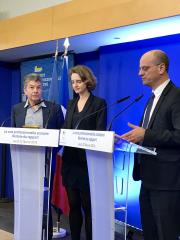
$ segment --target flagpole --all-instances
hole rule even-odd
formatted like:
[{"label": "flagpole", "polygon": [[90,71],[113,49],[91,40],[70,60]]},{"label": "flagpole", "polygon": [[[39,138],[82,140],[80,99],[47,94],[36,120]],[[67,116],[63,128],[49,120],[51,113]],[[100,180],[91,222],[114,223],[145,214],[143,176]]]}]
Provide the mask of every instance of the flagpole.
[{"label": "flagpole", "polygon": [[[59,209],[59,211],[57,211],[57,218],[56,227],[52,228],[54,229],[53,233],[53,237],[56,238],[61,238],[67,235],[67,233],[66,229],[61,228],[60,223],[60,218],[62,213]],[[61,57],[63,60],[62,69],[64,68],[65,60],[67,64],[68,54],[68,48],[70,44],[69,45],[69,41],[68,38],[66,38],[63,45],[64,47],[64,52]],[[54,57],[55,57],[55,61],[57,60],[58,56],[58,39],[56,42],[56,49]],[[61,105],[62,110],[63,110],[63,106]],[[56,166],[57,164],[57,158],[56,160]],[[65,66],[66,68],[66,65]]]},{"label": "flagpole", "polygon": [[63,55],[64,57],[67,56],[68,52],[68,49],[70,45],[69,40],[69,38],[67,37],[64,42],[63,47],[64,45],[64,54]]},{"label": "flagpole", "polygon": [[56,48],[54,58],[55,56],[55,60],[57,60],[58,54],[58,40],[56,40]]}]

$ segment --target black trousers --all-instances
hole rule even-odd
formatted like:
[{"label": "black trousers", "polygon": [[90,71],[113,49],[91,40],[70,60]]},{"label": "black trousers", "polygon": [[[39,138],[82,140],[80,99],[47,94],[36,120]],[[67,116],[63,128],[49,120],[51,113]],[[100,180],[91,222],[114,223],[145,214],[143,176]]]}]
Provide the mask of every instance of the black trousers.
[{"label": "black trousers", "polygon": [[83,220],[83,214],[85,219],[85,224],[86,240],[92,240],[92,227],[91,208],[90,191],[89,189],[83,190],[75,189],[68,187],[66,187],[67,194],[70,208],[69,219],[71,234],[71,239],[74,240],[80,240],[81,231]]},{"label": "black trousers", "polygon": [[178,236],[180,236],[180,191],[173,191],[155,190],[149,189],[143,186],[142,184],[140,192],[140,203],[141,219],[143,232],[144,236],[144,240],[178,240]]}]

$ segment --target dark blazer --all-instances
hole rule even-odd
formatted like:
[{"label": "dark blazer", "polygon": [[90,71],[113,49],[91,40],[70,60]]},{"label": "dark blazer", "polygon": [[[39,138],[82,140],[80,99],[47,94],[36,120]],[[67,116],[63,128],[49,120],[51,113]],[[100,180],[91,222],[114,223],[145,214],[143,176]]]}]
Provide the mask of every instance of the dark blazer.
[{"label": "dark blazer", "polygon": [[[64,121],[64,119],[62,111],[61,106],[48,101],[44,101],[46,107],[42,107],[43,117],[43,127],[45,127],[49,129],[59,129],[61,128]],[[25,102],[23,102],[13,106],[12,111],[12,118],[11,116],[12,122],[12,126],[21,128],[25,123],[25,119],[27,110],[27,108],[24,108]]]},{"label": "dark blazer", "polygon": [[133,172],[133,176],[134,180],[142,180],[142,183],[147,187],[152,189],[163,190],[180,190],[180,89],[174,86],[172,82],[170,82],[163,91],[153,112],[148,128],[145,132],[145,136],[142,145],[149,147],[155,147],[157,152],[157,156],[145,155],[138,156],[138,153],[135,157],[135,160]]},{"label": "dark blazer", "polygon": [[[95,96],[91,94],[84,107],[83,112],[81,116],[82,117],[82,121],[78,125],[78,129],[89,130],[105,130],[106,128],[106,116],[107,118],[106,104],[105,100]],[[63,128],[70,129],[72,128],[72,122],[73,114],[75,111],[79,97],[69,101],[66,116],[65,121],[63,127]],[[96,113],[89,116],[88,115],[92,113]],[[101,111],[97,111],[101,109],[103,110]]]},{"label": "dark blazer", "polygon": [[[64,147],[63,155],[62,170],[63,184],[66,186],[77,187],[75,188],[85,189],[89,184],[89,182],[87,166],[85,150],[84,149],[80,149],[69,147]],[[91,94],[87,101],[81,114],[81,120],[78,125],[78,129],[89,130],[106,130],[106,102],[102,99],[95,96]],[[73,114],[74,114],[79,98],[77,98],[70,101],[68,105],[66,116],[63,128],[72,129]],[[101,109],[103,111],[97,111]]]}]

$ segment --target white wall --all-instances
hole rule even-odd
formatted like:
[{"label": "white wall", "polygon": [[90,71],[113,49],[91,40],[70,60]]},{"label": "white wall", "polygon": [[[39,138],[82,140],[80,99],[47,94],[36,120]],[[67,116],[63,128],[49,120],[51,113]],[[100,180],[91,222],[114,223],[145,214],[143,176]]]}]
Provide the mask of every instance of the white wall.
[{"label": "white wall", "polygon": [[60,4],[71,1],[73,0],[0,0],[0,20],[14,17],[28,13],[36,11],[41,9],[50,7],[55,5]]}]

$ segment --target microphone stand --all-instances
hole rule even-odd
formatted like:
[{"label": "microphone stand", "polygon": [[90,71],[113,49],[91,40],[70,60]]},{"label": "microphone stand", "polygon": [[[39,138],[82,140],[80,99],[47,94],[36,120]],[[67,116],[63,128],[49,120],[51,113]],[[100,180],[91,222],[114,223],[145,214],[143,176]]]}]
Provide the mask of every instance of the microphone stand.
[{"label": "microphone stand", "polygon": [[105,105],[105,106],[97,110],[96,111],[89,114],[80,119],[77,123],[75,127],[75,130],[77,130],[81,122],[85,119],[97,113],[113,106],[129,99],[130,97],[131,96],[127,96],[125,97],[120,99],[113,103],[109,105]]},{"label": "microphone stand", "polygon": [[47,129],[49,122],[53,112],[53,108],[55,107],[55,101],[53,101],[52,104],[51,109],[50,109],[48,117],[46,122],[44,128]]},{"label": "microphone stand", "polygon": [[135,103],[139,101],[143,96],[143,94],[134,99],[134,101],[133,101],[123,109],[117,114],[114,116],[109,125],[107,129],[107,131],[111,131],[113,121],[120,115],[129,108]]}]

